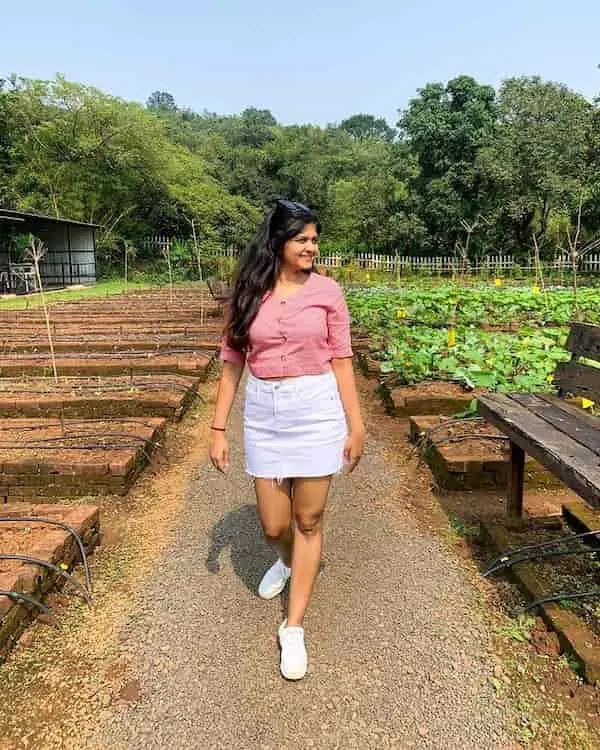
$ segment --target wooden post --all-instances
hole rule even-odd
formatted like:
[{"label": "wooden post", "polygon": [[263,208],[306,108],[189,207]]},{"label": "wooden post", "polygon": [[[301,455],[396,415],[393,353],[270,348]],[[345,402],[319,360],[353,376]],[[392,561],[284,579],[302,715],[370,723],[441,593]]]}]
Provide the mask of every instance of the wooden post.
[{"label": "wooden post", "polygon": [[525,456],[523,449],[511,441],[510,443],[511,453],[511,461],[509,479],[506,511],[509,518],[522,518],[523,502],[524,472]]}]

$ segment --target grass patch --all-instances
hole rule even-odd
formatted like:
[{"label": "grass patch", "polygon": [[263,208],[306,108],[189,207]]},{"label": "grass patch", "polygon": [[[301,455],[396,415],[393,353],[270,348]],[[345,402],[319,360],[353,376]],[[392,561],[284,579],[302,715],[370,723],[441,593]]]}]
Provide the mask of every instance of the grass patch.
[{"label": "grass patch", "polygon": [[[52,291],[45,290],[47,304],[51,304],[87,298],[94,298],[119,294],[123,293],[125,288],[125,280],[112,280],[100,282],[94,286],[82,288]],[[0,300],[0,310],[9,309],[28,309],[40,307],[42,303],[40,294],[34,293],[29,295],[23,295]],[[148,289],[155,285],[143,282],[128,282],[128,291],[143,289]]]}]

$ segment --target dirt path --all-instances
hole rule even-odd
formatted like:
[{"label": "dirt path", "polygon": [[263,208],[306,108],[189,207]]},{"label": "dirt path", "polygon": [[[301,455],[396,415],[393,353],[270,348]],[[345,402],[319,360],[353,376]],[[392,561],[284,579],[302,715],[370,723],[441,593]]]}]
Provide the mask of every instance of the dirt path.
[{"label": "dirt path", "polygon": [[276,632],[282,616],[282,601],[263,602],[255,594],[256,585],[273,555],[261,540],[250,481],[243,473],[240,454],[241,420],[239,402],[232,418],[233,468],[227,479],[215,474],[203,460],[180,517],[175,539],[164,552],[142,596],[137,616],[119,634],[121,657],[130,666],[135,706],[117,700],[102,712],[100,725],[87,747],[122,748],[426,748],[499,750],[512,747],[505,728],[508,721],[490,683],[493,666],[479,612],[478,598],[459,562],[448,553],[441,542],[418,531],[396,499],[410,493],[411,475],[386,463],[384,445],[372,437],[359,471],[335,480],[328,513],[324,567],[306,623],[310,661],[309,676],[299,684],[287,684],[279,677]]}]

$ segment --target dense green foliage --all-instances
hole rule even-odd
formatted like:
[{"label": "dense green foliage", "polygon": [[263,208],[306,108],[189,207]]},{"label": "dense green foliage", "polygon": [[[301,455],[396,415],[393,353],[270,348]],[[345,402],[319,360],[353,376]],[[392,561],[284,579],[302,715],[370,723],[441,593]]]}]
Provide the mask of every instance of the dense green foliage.
[{"label": "dense green foliage", "polygon": [[597,106],[563,86],[533,78],[509,79],[497,91],[464,75],[445,84],[427,84],[400,114],[396,130],[383,119],[362,113],[326,127],[278,124],[270,111],[250,108],[238,115],[225,116],[179,108],[169,92],[154,91],[144,107],[58,77],[50,82],[13,77],[0,81],[0,205],[103,223],[100,247],[108,260],[126,240],[139,246],[140,237],[159,233],[190,237],[193,221],[201,248],[244,245],[264,207],[275,197],[283,196],[309,203],[321,213],[324,225],[323,249],[451,253],[466,240],[466,227],[472,228],[469,253],[529,251],[535,233],[544,254],[566,245],[566,232],[574,226],[581,201],[583,222],[582,241],[600,231],[600,188],[595,177],[600,167],[600,113]]},{"label": "dense green foliage", "polygon": [[[429,378],[461,381],[475,386],[495,389],[532,391],[551,389],[552,375],[557,363],[571,358],[564,346],[568,330],[567,324],[573,318],[574,298],[572,291],[560,290],[536,293],[529,289],[483,287],[468,289],[450,285],[429,290],[415,285],[400,289],[376,287],[348,291],[347,298],[353,320],[368,332],[378,349],[376,356],[382,360],[382,372],[394,374],[400,383],[414,383]],[[588,322],[600,323],[600,299],[596,289],[580,291],[579,307]]]}]

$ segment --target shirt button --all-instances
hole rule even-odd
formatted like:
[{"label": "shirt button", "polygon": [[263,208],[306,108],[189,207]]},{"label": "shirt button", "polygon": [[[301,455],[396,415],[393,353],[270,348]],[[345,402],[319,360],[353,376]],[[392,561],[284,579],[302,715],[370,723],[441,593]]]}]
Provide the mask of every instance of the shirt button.
[{"label": "shirt button", "polygon": [[282,355],[281,358],[282,361],[285,361],[286,360],[286,356],[284,355]]},{"label": "shirt button", "polygon": [[287,337],[284,335],[281,337],[283,342],[287,342]]},{"label": "shirt button", "polygon": [[286,300],[281,300],[281,304],[284,305],[282,304],[286,304]]}]

